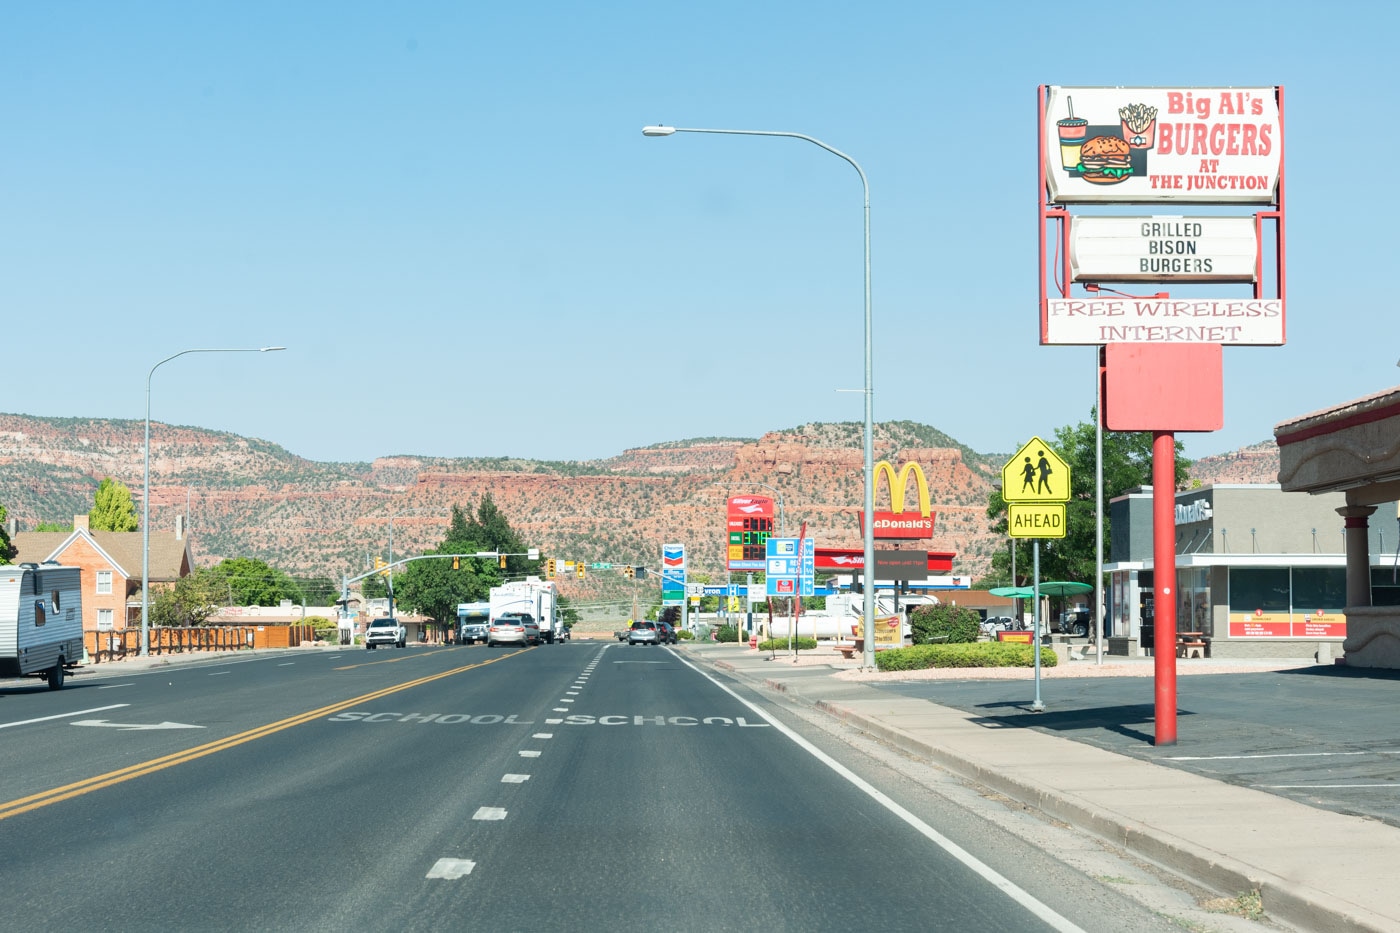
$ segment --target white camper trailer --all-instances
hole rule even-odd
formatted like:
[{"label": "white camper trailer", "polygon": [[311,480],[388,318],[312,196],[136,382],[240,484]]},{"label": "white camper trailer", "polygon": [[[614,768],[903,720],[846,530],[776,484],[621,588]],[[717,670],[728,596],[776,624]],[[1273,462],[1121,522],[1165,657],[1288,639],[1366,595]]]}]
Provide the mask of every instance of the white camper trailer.
[{"label": "white camper trailer", "polygon": [[34,676],[46,679],[50,689],[61,689],[66,673],[77,667],[83,656],[83,637],[80,580],[80,568],[47,563],[0,566],[0,677]]}]

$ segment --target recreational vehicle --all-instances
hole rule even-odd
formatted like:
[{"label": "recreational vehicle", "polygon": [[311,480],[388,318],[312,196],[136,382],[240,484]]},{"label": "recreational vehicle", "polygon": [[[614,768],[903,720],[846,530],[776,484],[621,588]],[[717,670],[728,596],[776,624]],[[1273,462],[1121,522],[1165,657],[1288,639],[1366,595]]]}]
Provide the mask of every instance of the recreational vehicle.
[{"label": "recreational vehicle", "polygon": [[83,656],[83,637],[80,582],[80,568],[47,563],[0,566],[0,677],[43,677],[51,690],[61,688],[67,672],[76,668]]}]

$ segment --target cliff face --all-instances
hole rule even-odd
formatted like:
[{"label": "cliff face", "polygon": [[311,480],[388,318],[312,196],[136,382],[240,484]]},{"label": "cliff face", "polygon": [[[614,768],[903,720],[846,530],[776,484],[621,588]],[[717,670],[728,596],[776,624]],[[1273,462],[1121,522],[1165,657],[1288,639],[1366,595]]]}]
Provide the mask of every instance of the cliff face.
[{"label": "cliff face", "polygon": [[[458,459],[394,456],[357,464],[308,462],[269,442],[199,429],[152,424],[152,527],[173,528],[176,515],[188,511],[192,549],[201,565],[236,556],[258,557],[297,575],[339,577],[359,573],[371,556],[386,551],[392,514],[398,556],[438,545],[454,504],[470,509],[488,492],[523,537],[553,557],[656,567],[663,542],[686,542],[692,571],[723,578],[724,497],[744,493],[781,497],[787,534],[796,535],[802,522],[822,546],[858,547],[863,464],[859,425],[808,425],[753,440],[711,439],[634,449],[604,461],[549,463],[508,458]],[[100,478],[112,475],[141,496],[144,422],[38,418],[0,414],[0,501],[25,529],[40,521],[64,522],[89,510]],[[936,520],[930,549],[956,552],[955,572],[978,576],[1006,540],[989,532],[986,503],[1004,456],[976,454],[927,426],[905,422],[877,425],[876,459],[919,462],[926,474]],[[1200,461],[1195,474],[1205,482],[1274,482],[1278,456],[1271,443]],[[584,597],[605,582],[591,580],[568,586]],[[881,484],[876,504],[885,507],[889,494]]]}]

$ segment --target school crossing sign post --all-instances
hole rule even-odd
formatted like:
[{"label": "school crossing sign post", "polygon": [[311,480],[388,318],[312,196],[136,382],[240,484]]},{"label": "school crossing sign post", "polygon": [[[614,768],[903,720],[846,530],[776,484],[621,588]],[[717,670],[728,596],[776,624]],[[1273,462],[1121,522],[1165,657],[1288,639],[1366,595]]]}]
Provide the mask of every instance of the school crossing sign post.
[{"label": "school crossing sign post", "polygon": [[1002,469],[1003,498],[1008,504],[1008,535],[1014,538],[1063,538],[1065,534],[1065,503],[1069,498],[1071,469],[1056,453],[1038,437],[1034,437],[1012,456]]},{"label": "school crossing sign post", "polygon": [[1030,709],[1037,712],[1045,710],[1040,691],[1040,601],[1039,538],[1065,538],[1065,504],[1068,500],[1071,486],[1071,469],[1040,437],[1034,437],[1015,453],[1002,469],[1003,498],[1008,504],[1008,534],[1014,538],[1033,538],[1034,571],[1033,576],[1033,630],[1035,697]]}]

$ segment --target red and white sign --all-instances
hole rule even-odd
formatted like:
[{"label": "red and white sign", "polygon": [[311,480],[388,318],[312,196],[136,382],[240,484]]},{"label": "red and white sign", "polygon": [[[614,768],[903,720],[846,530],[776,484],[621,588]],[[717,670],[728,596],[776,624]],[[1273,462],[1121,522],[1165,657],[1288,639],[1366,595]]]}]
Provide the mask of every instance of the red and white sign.
[{"label": "red and white sign", "polygon": [[1051,203],[1174,202],[1275,204],[1281,171],[1283,138],[1277,88],[1049,87],[1043,124],[1046,184]]},{"label": "red and white sign", "polygon": [[[897,512],[876,510],[872,536],[877,539],[927,539],[933,537],[936,512],[925,516],[915,512]],[[860,510],[860,515],[862,534],[864,529],[864,511]]]},{"label": "red and white sign", "polygon": [[1137,298],[1120,297],[1110,298],[1077,297],[1073,298],[1047,298],[1043,316],[1043,344],[1070,345],[1101,345],[1113,343],[1204,343],[1228,345],[1283,345],[1285,340],[1283,299]]}]

